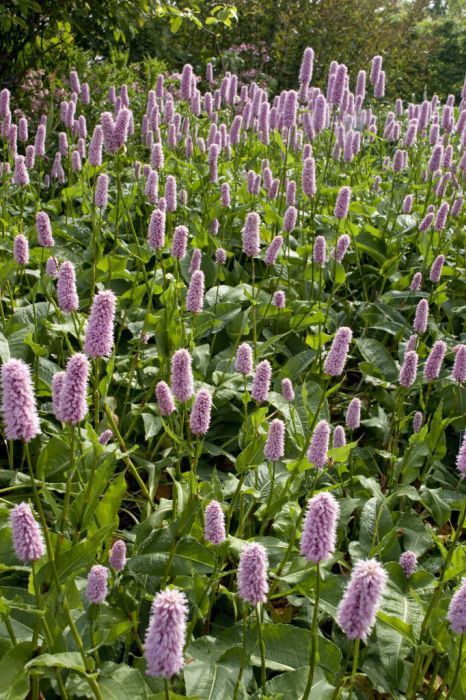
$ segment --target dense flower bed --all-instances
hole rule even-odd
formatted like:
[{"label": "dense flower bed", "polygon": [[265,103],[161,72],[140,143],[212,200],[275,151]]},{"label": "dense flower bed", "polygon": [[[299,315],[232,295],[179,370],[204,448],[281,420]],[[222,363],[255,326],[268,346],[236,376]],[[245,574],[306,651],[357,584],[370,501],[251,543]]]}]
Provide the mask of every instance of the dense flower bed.
[{"label": "dense flower bed", "polygon": [[178,85],[165,87],[163,77],[142,98],[124,85],[94,97],[73,71],[68,98],[47,114],[24,115],[5,89],[0,95],[2,145],[0,199],[2,232],[0,282],[3,441],[1,470],[0,679],[7,697],[236,698],[441,697],[463,698],[466,686],[461,664],[466,617],[465,554],[460,541],[465,518],[466,439],[462,440],[466,373],[465,238],[462,189],[466,170],[466,86],[458,107],[453,95],[442,105],[435,95],[419,104],[385,103],[382,58],[374,57],[368,78],[362,69],[354,81],[343,64],[331,63],[326,89],[311,87],[314,55],[306,48],[297,86],[272,98],[256,84],[241,85],[235,74],[217,78],[209,64],[204,80],[185,65]]}]

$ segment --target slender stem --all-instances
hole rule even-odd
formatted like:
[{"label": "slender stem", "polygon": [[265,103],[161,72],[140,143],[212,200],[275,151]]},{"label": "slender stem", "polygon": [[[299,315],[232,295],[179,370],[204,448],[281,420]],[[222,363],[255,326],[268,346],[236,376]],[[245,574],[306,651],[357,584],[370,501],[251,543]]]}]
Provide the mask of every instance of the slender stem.
[{"label": "slender stem", "polygon": [[239,689],[241,682],[243,672],[247,662],[246,653],[246,643],[247,621],[247,610],[246,605],[244,606],[243,623],[242,653],[241,661],[237,679],[236,682],[233,695],[233,700],[237,699]]},{"label": "slender stem", "polygon": [[253,343],[254,361],[257,361],[257,337],[256,314],[256,310],[255,287],[255,271],[254,256],[252,259],[252,300],[253,322]]},{"label": "slender stem", "polygon": [[[69,429],[70,460],[64,500],[60,526],[60,530],[63,537],[70,503],[72,483],[75,471],[75,428],[72,424]],[[57,543],[56,552],[57,556],[59,552],[60,541],[58,538]]]},{"label": "slender stem", "polygon": [[459,646],[458,657],[455,669],[454,677],[447,693],[444,700],[446,700],[450,697],[454,690],[456,685],[461,667],[464,638],[464,634],[461,634]]},{"label": "slender stem", "polygon": [[[449,549],[442,568],[438,582],[433,594],[422,624],[420,633],[419,644],[421,644],[427,631],[431,617],[442,591],[445,574],[447,570],[456,547],[458,541],[461,534],[466,516],[466,502],[462,508],[458,522],[458,525],[453,542]],[[413,664],[406,694],[407,698],[411,697],[415,690],[419,672],[419,665],[422,664],[422,658],[417,651]]]},{"label": "slender stem", "polygon": [[258,634],[259,645],[261,660],[261,680],[262,694],[265,695],[266,674],[265,657],[265,645],[263,639],[262,633],[261,616],[261,606],[259,602],[256,607],[257,632]]},{"label": "slender stem", "polygon": [[2,618],[11,640],[14,645],[18,644],[17,643],[16,635],[15,634],[11,622],[7,613],[3,613]]},{"label": "slender stem", "polygon": [[314,606],[313,616],[311,630],[311,653],[309,674],[307,684],[301,700],[308,700],[312,689],[316,660],[318,640],[318,615],[320,592],[320,566],[318,561],[316,564],[316,586]]},{"label": "slender stem", "polygon": [[[154,505],[149,491],[146,485],[139,474],[136,467],[128,457],[125,457],[124,460],[126,465],[137,482],[145,496],[151,505],[152,506]],[[121,449],[125,452],[127,452],[126,446],[117,426],[112,413],[108,405],[105,405],[105,412],[112,429],[118,440]]]},{"label": "slender stem", "polygon": [[99,376],[100,362],[100,358],[96,358],[94,362],[94,420],[95,430],[98,431],[99,419],[99,405],[100,401],[99,388]]},{"label": "slender stem", "polygon": [[38,492],[31,460],[28,443],[25,443],[24,448],[25,446],[26,460],[28,465],[34,496],[35,503],[39,516],[42,527],[45,540],[48,558],[51,565],[54,579],[58,590],[60,590],[60,586],[57,572],[55,562],[53,550],[51,542],[50,535],[42,505]]},{"label": "slender stem", "polygon": [[349,694],[349,700],[351,700],[352,697],[356,674],[358,663],[360,644],[360,639],[356,639],[354,646],[354,651],[352,671],[351,676]]},{"label": "slender stem", "polygon": [[169,682],[167,678],[165,678],[164,681],[164,686],[165,696],[166,700],[170,700],[170,693],[169,686]]}]

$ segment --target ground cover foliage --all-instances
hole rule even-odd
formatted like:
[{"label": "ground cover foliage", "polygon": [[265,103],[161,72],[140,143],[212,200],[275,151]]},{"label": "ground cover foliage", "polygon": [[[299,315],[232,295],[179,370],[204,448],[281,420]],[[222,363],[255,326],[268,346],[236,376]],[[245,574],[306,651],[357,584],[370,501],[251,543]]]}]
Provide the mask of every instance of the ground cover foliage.
[{"label": "ground cover foliage", "polygon": [[465,447],[465,246],[462,190],[466,168],[466,93],[441,103],[434,95],[418,105],[384,100],[384,73],[378,57],[357,77],[333,62],[326,85],[312,86],[312,52],[307,50],[294,86],[274,98],[253,83],[240,85],[234,75],[197,77],[187,65],[178,81],[158,78],[143,91],[105,84],[93,94],[74,73],[61,103],[49,103],[48,114],[24,113],[5,90],[0,97],[2,134],[0,312],[0,356],[2,363],[2,438],[0,473],[0,698],[284,698],[465,697],[466,673],[461,666],[466,605],[462,603]]}]

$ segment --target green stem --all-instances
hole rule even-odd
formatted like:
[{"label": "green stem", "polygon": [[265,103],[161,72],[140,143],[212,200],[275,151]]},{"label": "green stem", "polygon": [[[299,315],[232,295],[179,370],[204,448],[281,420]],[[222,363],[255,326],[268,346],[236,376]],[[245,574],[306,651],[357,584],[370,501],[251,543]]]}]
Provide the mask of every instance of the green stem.
[{"label": "green stem", "polygon": [[252,300],[253,322],[253,345],[254,361],[257,362],[257,336],[256,313],[255,285],[255,269],[254,258],[252,258]]},{"label": "green stem", "polygon": [[[134,477],[151,506],[154,507],[154,504],[148,489],[138,472],[136,467],[128,457],[124,458],[125,463],[132,475]],[[105,405],[104,409],[114,435],[117,437],[121,450],[127,453],[127,449],[123,439],[119,431],[109,406]]]},{"label": "green stem", "polygon": [[464,634],[461,634],[458,655],[457,663],[456,664],[454,676],[452,682],[446,695],[445,700],[446,700],[450,697],[454,690],[456,685],[461,667],[464,638]]},{"label": "green stem", "polygon": [[351,700],[352,697],[355,680],[358,663],[360,644],[360,638],[355,640],[354,650],[353,663],[350,683],[349,696],[349,700]]},{"label": "green stem", "polygon": [[[64,537],[64,532],[70,503],[72,483],[75,471],[75,428],[72,424],[69,428],[70,459],[64,500],[60,526],[61,535]],[[56,554],[58,556],[60,544],[60,539],[57,539]]]},{"label": "green stem", "polygon": [[265,695],[266,674],[265,657],[265,645],[263,639],[262,633],[261,616],[261,606],[259,602],[256,606],[256,611],[257,629],[261,661],[261,682],[262,694]]},{"label": "green stem", "polygon": [[243,624],[242,652],[241,662],[236,682],[233,695],[233,700],[237,700],[238,693],[241,682],[243,672],[247,662],[246,653],[246,643],[247,621],[247,609],[244,605]]},{"label": "green stem", "polygon": [[[462,531],[466,515],[466,502],[462,508],[458,522],[458,525],[453,542],[449,549],[436,587],[433,594],[422,624],[419,641],[419,645],[421,644],[427,631],[431,616],[435,608],[442,591],[445,573],[446,573]],[[406,698],[414,697],[414,693],[418,677],[419,669],[419,665],[422,664],[422,657],[417,651],[412,667],[406,694]]]},{"label": "green stem", "polygon": [[17,645],[17,640],[11,622],[7,613],[3,613],[2,616],[4,623],[13,645]]},{"label": "green stem", "polygon": [[307,684],[303,695],[302,700],[308,700],[312,689],[316,661],[318,638],[318,615],[320,592],[320,570],[319,561],[316,564],[316,586],[314,606],[313,616],[311,630],[311,653],[309,674]]}]

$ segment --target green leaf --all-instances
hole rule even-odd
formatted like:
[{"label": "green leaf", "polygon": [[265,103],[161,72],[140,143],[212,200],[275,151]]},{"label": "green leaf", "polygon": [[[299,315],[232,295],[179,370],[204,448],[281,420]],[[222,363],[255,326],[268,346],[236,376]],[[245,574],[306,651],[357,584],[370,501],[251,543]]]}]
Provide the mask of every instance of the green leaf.
[{"label": "green leaf", "polygon": [[33,655],[34,651],[33,645],[29,642],[22,642],[6,652],[0,659],[1,676],[0,691],[0,700],[23,700],[28,695],[29,689],[29,675],[25,670],[26,665]]},{"label": "green leaf", "polygon": [[356,343],[359,350],[364,359],[372,365],[376,367],[382,377],[391,382],[395,382],[398,377],[398,370],[394,361],[391,355],[388,351],[385,346],[375,339],[362,337],[356,339]]},{"label": "green leaf", "polygon": [[43,654],[38,657],[33,659],[26,665],[26,670],[35,667],[46,667],[72,669],[80,673],[85,674],[86,670],[83,664],[82,658],[79,652],[62,652],[64,653],[48,654]]}]

